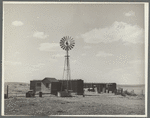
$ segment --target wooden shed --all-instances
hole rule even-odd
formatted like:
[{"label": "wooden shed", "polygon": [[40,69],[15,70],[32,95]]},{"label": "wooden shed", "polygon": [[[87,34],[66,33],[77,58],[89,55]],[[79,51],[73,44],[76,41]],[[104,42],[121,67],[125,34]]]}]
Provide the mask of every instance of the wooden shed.
[{"label": "wooden shed", "polygon": [[47,77],[42,80],[36,80],[30,81],[30,90],[33,90],[35,94],[36,93],[41,92],[43,93],[47,93],[54,94],[56,95],[59,90],[60,92],[61,87],[61,83],[57,80],[54,78]]}]

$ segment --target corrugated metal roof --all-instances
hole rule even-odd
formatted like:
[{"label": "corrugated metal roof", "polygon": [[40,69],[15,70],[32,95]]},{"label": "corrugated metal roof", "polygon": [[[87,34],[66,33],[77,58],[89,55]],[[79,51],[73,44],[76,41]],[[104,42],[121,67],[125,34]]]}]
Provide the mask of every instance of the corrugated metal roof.
[{"label": "corrugated metal roof", "polygon": [[42,81],[46,79],[47,80],[50,82],[59,82],[57,79],[48,77],[45,77]]}]

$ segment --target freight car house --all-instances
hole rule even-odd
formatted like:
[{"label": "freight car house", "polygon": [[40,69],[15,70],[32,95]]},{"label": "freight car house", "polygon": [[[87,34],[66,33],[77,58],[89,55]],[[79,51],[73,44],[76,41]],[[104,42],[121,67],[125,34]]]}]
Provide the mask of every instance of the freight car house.
[{"label": "freight car house", "polygon": [[71,90],[72,90],[72,92],[76,93],[78,95],[83,95],[83,91],[84,93],[83,89],[84,85],[84,81],[81,79],[75,79],[71,80],[68,80],[70,81],[64,80],[59,80],[59,83],[60,81],[63,89],[62,90],[66,89],[67,87],[67,81],[68,83],[68,89]]},{"label": "freight car house", "polygon": [[116,83],[84,83],[84,88],[95,88],[96,86],[97,90],[98,93],[105,92],[106,92],[106,89],[109,93],[109,91],[113,91],[111,92],[114,93],[116,89]]},{"label": "freight car house", "polygon": [[58,90],[59,92],[61,88],[61,83],[57,80],[55,78],[51,78],[47,77],[42,80],[34,80],[30,81],[30,90],[33,90],[35,94],[36,93],[41,92],[43,93],[47,93],[54,94],[56,95]]}]

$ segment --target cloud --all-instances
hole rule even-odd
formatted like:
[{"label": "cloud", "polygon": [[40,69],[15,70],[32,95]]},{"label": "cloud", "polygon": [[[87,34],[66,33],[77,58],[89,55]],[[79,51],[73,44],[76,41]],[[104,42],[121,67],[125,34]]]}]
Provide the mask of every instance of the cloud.
[{"label": "cloud", "polygon": [[113,54],[102,52],[104,51],[101,51],[97,54],[95,55],[98,57],[102,57],[113,56]]},{"label": "cloud", "polygon": [[77,60],[73,60],[70,62],[75,63],[77,62]]},{"label": "cloud", "polygon": [[142,60],[133,60],[128,63],[130,64],[144,64],[144,61]]},{"label": "cloud", "polygon": [[40,63],[32,65],[30,64],[26,64],[25,63],[24,68],[28,70],[25,72],[30,73],[34,73],[32,72],[37,71],[44,67],[45,64],[43,63]]},{"label": "cloud", "polygon": [[85,49],[91,49],[91,46],[86,46],[82,47]]},{"label": "cloud", "polygon": [[44,39],[48,37],[49,36],[43,33],[45,32],[40,32],[36,31],[38,32],[34,32],[33,37],[37,38]]},{"label": "cloud", "polygon": [[126,66],[128,67],[118,68],[118,69],[116,68],[112,69],[105,74],[104,77],[108,81],[115,80],[113,81],[119,84],[144,84],[144,73],[143,68],[137,67],[139,68],[131,66]]},{"label": "cloud", "polygon": [[60,50],[59,45],[58,43],[44,43],[40,44],[39,50],[42,51],[59,51]]},{"label": "cloud", "polygon": [[24,25],[23,22],[19,21],[14,21],[13,20],[12,25],[16,26],[20,26]]},{"label": "cloud", "polygon": [[86,53],[84,53],[80,55],[85,56],[86,56]]},{"label": "cloud", "polygon": [[131,16],[135,16],[135,12],[131,11],[130,11],[126,13],[125,12],[125,16],[130,17]]},{"label": "cloud", "polygon": [[7,65],[16,65],[14,66],[18,65],[22,65],[22,63],[20,62],[8,61],[4,61],[4,64]]},{"label": "cloud", "polygon": [[131,43],[132,44],[143,43],[144,41],[144,30],[136,25],[133,25],[122,22],[116,22],[118,21],[114,22],[110,27],[101,28],[97,29],[94,29],[81,35],[81,39],[82,37],[86,43],[91,43],[95,44],[103,42],[101,43],[110,43],[116,41],[121,41],[125,44]]},{"label": "cloud", "polygon": [[16,51],[15,54],[16,55],[20,54],[20,52]]},{"label": "cloud", "polygon": [[38,63],[40,64],[32,65],[33,68],[39,68],[44,66],[46,64],[42,63]]},{"label": "cloud", "polygon": [[52,55],[52,58],[57,58],[66,56],[63,54],[55,54],[57,55]]}]

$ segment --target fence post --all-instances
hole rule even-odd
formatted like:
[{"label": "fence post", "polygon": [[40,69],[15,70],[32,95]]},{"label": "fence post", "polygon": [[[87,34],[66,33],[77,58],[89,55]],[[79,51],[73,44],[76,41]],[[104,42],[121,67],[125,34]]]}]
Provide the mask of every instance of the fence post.
[{"label": "fence post", "polygon": [[8,84],[7,86],[7,99],[8,97]]},{"label": "fence post", "polygon": [[141,94],[143,95],[143,90],[142,88]]},{"label": "fence post", "polygon": [[42,97],[42,92],[39,92],[39,97]]},{"label": "fence post", "polygon": [[123,88],[121,88],[121,95],[123,92]]}]

